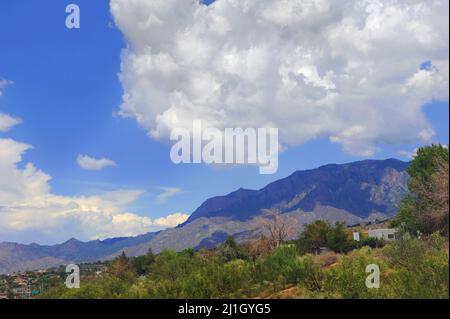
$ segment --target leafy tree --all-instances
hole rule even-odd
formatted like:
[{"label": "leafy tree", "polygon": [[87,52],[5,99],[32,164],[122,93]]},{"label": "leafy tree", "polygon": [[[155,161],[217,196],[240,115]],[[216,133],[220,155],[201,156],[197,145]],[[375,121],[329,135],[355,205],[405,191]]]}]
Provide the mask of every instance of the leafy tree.
[{"label": "leafy tree", "polygon": [[118,278],[127,281],[132,281],[136,275],[134,270],[131,264],[129,259],[126,255],[124,251],[122,251],[122,253],[112,261],[108,269],[108,275],[109,275],[114,278]]},{"label": "leafy tree", "polygon": [[418,149],[416,156],[411,162],[408,168],[410,179],[408,183],[408,188],[412,194],[404,199],[400,206],[398,216],[391,225],[398,227],[400,225],[414,235],[417,231],[427,234],[438,231],[444,234],[448,235],[449,201],[448,184],[449,174],[448,176],[449,154],[448,149],[440,145],[432,145]]},{"label": "leafy tree", "polygon": [[320,220],[305,226],[305,229],[296,243],[298,251],[302,254],[315,252],[322,247],[326,247],[336,252],[344,253],[356,248],[356,244],[350,240],[345,230],[345,225],[342,223],[337,223],[333,227],[327,222]]},{"label": "leafy tree", "polygon": [[238,250],[238,245],[236,241],[233,236],[229,235],[226,240],[225,242],[225,246],[226,245],[235,250]]},{"label": "leafy tree", "polygon": [[302,254],[313,252],[317,249],[321,247],[326,247],[328,243],[328,239],[327,238],[332,229],[329,223],[324,221],[319,220],[307,225],[306,225],[304,230],[296,244],[298,251]]},{"label": "leafy tree", "polygon": [[428,184],[433,173],[435,174],[438,163],[443,162],[449,162],[449,153],[448,148],[441,145],[432,145],[417,149],[417,154],[411,162],[407,170],[410,176],[409,187],[411,191],[415,191],[419,184]]},{"label": "leafy tree", "polygon": [[144,275],[148,272],[149,268],[150,265],[155,261],[155,257],[151,248],[149,248],[146,255],[140,256],[133,258],[131,262],[134,269],[138,275]]},{"label": "leafy tree", "polygon": [[218,249],[219,253],[224,261],[226,262],[231,261],[237,259],[247,259],[248,257],[244,250],[236,241],[233,236],[228,236],[224,244],[219,246]]},{"label": "leafy tree", "polygon": [[330,229],[330,231],[327,235],[327,247],[336,252],[341,253],[345,253],[355,248],[357,243],[351,240],[350,240],[345,230],[345,224],[337,222],[334,227]]},{"label": "leafy tree", "polygon": [[416,198],[412,196],[406,196],[402,201],[400,205],[398,210],[397,215],[392,221],[390,225],[393,228],[400,228],[404,231],[410,234],[416,234],[419,229],[419,222],[416,216],[416,208],[417,210],[416,202]]}]

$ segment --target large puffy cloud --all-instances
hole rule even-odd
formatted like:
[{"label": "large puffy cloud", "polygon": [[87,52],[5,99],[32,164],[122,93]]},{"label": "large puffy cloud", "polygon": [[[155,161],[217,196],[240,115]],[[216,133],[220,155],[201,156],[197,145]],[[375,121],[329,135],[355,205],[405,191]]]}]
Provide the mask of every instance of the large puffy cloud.
[{"label": "large puffy cloud", "polygon": [[[217,0],[210,6],[201,5],[200,1],[154,0],[111,0],[111,12],[128,45],[123,51],[120,78],[125,92],[119,114],[135,119],[154,138],[167,140],[168,132],[175,127],[191,128],[193,119],[200,119],[215,127],[279,127],[281,142],[285,145],[298,145],[315,138],[326,137],[351,154],[372,156],[382,144],[429,141],[435,133],[423,113],[423,105],[435,99],[448,100],[448,1],[428,0],[351,0],[345,1],[323,0]],[[419,67],[426,61],[431,61],[426,68]]]},{"label": "large puffy cloud", "polygon": [[23,154],[32,146],[9,139],[0,138],[0,240],[27,242],[36,241],[42,243],[52,243],[65,240],[71,237],[82,239],[93,239],[120,236],[129,236],[175,226],[184,221],[182,215],[178,213],[154,220],[129,212],[127,208],[142,194],[142,190],[118,190],[95,196],[81,196],[75,197],[59,196],[51,193],[49,182],[51,177],[30,163],[20,166]]}]

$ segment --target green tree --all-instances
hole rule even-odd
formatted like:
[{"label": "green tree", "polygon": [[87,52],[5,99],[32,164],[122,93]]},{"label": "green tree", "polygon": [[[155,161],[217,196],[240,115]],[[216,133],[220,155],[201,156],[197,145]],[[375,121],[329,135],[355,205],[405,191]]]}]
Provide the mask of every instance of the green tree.
[{"label": "green tree", "polygon": [[224,244],[219,246],[218,249],[219,254],[222,258],[224,262],[233,261],[231,260],[240,259],[247,259],[248,257],[244,250],[236,241],[233,236],[228,236]]},{"label": "green tree", "polygon": [[355,248],[356,246],[355,241],[350,240],[345,230],[345,224],[337,222],[327,235],[327,247],[332,250],[339,253],[345,253]]},{"label": "green tree", "polygon": [[130,282],[134,280],[136,274],[131,264],[129,259],[126,255],[124,251],[122,251],[122,253],[112,261],[108,269],[108,273],[111,277],[120,279],[126,281]]},{"label": "green tree", "polygon": [[149,248],[146,255],[136,257],[132,259],[131,263],[134,269],[138,275],[145,275],[148,271],[151,264],[155,261],[155,257],[151,248]]},{"label": "green tree", "polygon": [[326,247],[336,252],[344,253],[356,248],[356,244],[352,241],[350,239],[345,230],[345,224],[341,223],[336,223],[333,227],[327,222],[319,220],[305,226],[305,229],[296,243],[298,251],[302,254],[315,252],[322,247]]},{"label": "green tree", "polygon": [[408,168],[408,172],[410,176],[408,187],[411,194],[404,199],[401,203],[397,217],[391,225],[397,227],[401,226],[414,235],[418,231],[427,234],[438,231],[444,234],[448,234],[448,213],[449,209],[448,192],[448,172],[449,150],[441,145],[432,145],[418,149],[416,156],[411,162]]},{"label": "green tree", "polygon": [[403,231],[407,232],[411,234],[416,234],[420,227],[418,220],[416,217],[416,208],[417,210],[416,202],[416,198],[409,195],[404,198],[400,204],[397,214],[396,218],[392,221],[390,226],[393,228],[399,228]]},{"label": "green tree", "polygon": [[307,225],[297,241],[296,244],[298,250],[301,254],[310,253],[321,247],[327,247],[328,242],[327,238],[332,229],[329,223],[324,221],[319,220]]},{"label": "green tree", "polygon": [[443,162],[449,162],[449,153],[448,148],[441,145],[432,145],[417,149],[417,154],[411,162],[407,170],[410,176],[409,185],[410,190],[414,192],[421,184],[429,184],[430,179],[433,173],[435,173],[437,168],[438,163]]}]

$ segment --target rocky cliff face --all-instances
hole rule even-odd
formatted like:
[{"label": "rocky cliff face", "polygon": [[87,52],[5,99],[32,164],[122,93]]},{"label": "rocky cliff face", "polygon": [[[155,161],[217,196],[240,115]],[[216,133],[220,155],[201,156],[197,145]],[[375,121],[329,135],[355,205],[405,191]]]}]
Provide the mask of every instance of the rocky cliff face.
[{"label": "rocky cliff face", "polygon": [[407,185],[408,175],[406,171],[407,163],[393,159],[381,161],[370,160],[341,165],[333,164],[306,171],[298,171],[286,178],[274,182],[259,190],[247,190],[241,189],[225,196],[220,196],[207,200],[193,213],[185,224],[190,223],[199,218],[206,217],[228,217],[240,221],[248,220],[260,214],[263,209],[276,209],[283,213],[300,209],[305,212],[313,212],[317,205],[328,206],[343,210],[362,218],[367,218],[374,214],[383,214],[389,216],[395,214],[399,201],[407,192]]}]

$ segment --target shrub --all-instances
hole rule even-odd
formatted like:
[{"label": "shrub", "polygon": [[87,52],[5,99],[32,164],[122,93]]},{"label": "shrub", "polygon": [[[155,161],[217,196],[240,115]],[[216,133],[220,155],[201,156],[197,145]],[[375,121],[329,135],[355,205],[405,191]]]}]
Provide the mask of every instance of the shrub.
[{"label": "shrub", "polygon": [[248,257],[244,249],[239,245],[238,244],[232,236],[228,236],[228,237],[224,244],[217,247],[217,250],[219,255],[223,260],[225,262],[231,261],[237,259],[248,259]]},{"label": "shrub", "polygon": [[384,285],[383,276],[380,281],[380,289],[375,288],[371,289],[367,288],[366,283],[366,279],[369,274],[366,271],[366,267],[371,264],[377,265],[380,269],[381,274],[384,268],[386,268],[382,260],[375,257],[370,248],[366,247],[342,257],[340,264],[327,272],[324,282],[324,291],[328,297],[350,299],[373,298],[382,297],[387,289]]},{"label": "shrub", "polygon": [[214,285],[215,281],[200,272],[195,272],[190,275],[185,279],[183,280],[181,285],[182,289],[182,297],[192,299],[209,299],[214,298],[218,296],[217,286]]},{"label": "shrub", "polygon": [[449,298],[449,255],[445,240],[436,233],[426,240],[421,240],[408,236],[404,236],[397,241],[386,246],[383,251],[394,271],[390,277],[393,297],[398,298]]},{"label": "shrub", "polygon": [[321,290],[323,284],[324,274],[319,265],[316,264],[311,256],[303,256],[298,258],[297,270],[298,272],[298,279],[302,285],[312,291],[317,291]]},{"label": "shrub", "polygon": [[292,283],[297,283],[297,278],[295,270],[298,262],[297,253],[295,247],[283,246],[274,250],[272,254],[264,258],[259,259],[256,263],[256,272],[257,280],[262,281],[267,280],[265,281],[278,282],[283,284]]},{"label": "shrub", "polygon": [[362,239],[359,243],[359,247],[363,247],[367,246],[371,248],[381,248],[385,246],[386,242],[382,239],[377,238],[373,237],[369,237]]},{"label": "shrub", "polygon": [[198,267],[208,261],[202,261],[197,255],[193,255],[192,251],[185,251],[180,253],[170,250],[163,250],[155,259],[155,260],[149,267],[149,275],[152,279],[169,280],[175,281],[181,278],[184,278],[192,272]]},{"label": "shrub", "polygon": [[151,298],[156,299],[179,299],[184,298],[182,288],[181,281],[176,281],[163,279],[156,281],[151,281],[148,283],[149,287],[149,294]]},{"label": "shrub", "polygon": [[315,264],[311,256],[298,256],[295,247],[291,246],[283,246],[278,248],[270,255],[259,260],[256,264],[256,281],[262,282],[267,281],[273,282],[275,284],[281,284],[283,287],[288,284],[297,284],[301,283],[313,290],[318,290],[321,286],[322,272],[319,266]]}]

